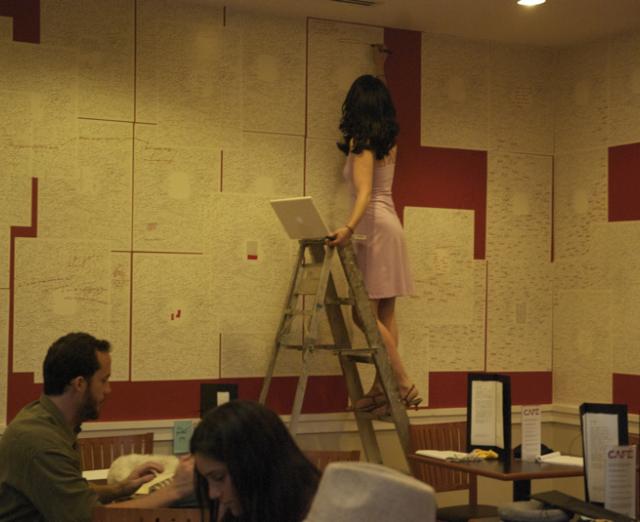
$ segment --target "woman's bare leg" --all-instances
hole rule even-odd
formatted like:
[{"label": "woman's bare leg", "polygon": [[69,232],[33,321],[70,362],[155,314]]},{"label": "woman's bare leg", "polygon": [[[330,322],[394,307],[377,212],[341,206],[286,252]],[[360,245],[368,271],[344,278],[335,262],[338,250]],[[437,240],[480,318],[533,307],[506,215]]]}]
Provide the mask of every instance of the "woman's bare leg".
[{"label": "woman's bare leg", "polygon": [[[382,386],[380,382],[378,373],[376,368],[376,375],[369,391],[365,393],[363,397],[354,404],[354,409],[361,410],[370,411],[386,403],[386,398],[384,394]],[[360,317],[359,316],[355,307],[352,307],[352,318],[355,325],[364,333],[364,326]]]},{"label": "woman's bare leg", "polygon": [[374,307],[379,329],[388,352],[390,363],[398,384],[400,394],[403,398],[409,391],[412,384],[402,362],[398,349],[398,343],[399,337],[395,315],[395,297],[378,300]]},{"label": "woman's bare leg", "polygon": [[[399,391],[401,397],[410,399],[419,396],[417,391],[411,382],[402,362],[398,349],[399,334],[395,317],[395,298],[386,298],[377,300],[374,299],[370,300],[381,336],[387,350],[391,367],[397,380]],[[382,393],[382,386],[379,380],[379,376],[376,372],[375,380],[371,388],[364,398],[356,404],[356,408],[368,408],[378,402],[374,398],[378,396]],[[354,312],[354,321],[358,327],[362,330],[362,323]]]}]

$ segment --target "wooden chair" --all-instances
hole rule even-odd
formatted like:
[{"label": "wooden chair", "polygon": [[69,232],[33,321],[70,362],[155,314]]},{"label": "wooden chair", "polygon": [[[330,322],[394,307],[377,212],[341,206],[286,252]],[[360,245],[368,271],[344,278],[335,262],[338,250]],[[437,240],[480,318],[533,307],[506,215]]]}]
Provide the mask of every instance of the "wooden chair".
[{"label": "wooden chair", "polygon": [[91,438],[79,438],[77,442],[81,458],[81,463],[83,471],[98,469],[106,469],[110,467],[112,462],[119,456],[133,453],[144,454],[151,454],[153,451],[153,434],[152,432],[135,435]]},{"label": "wooden chair", "polygon": [[[414,477],[432,486],[436,492],[463,490],[469,489],[469,505],[451,506],[437,509],[437,519],[452,522],[459,522],[477,518],[498,517],[497,507],[488,505],[477,505],[477,477],[461,472],[410,460],[409,459],[412,473]],[[449,423],[414,425],[410,425],[410,445],[412,453],[420,449],[449,450],[467,452],[466,437],[466,422],[453,422]]]},{"label": "wooden chair", "polygon": [[354,461],[360,461],[360,450],[346,451],[322,450],[310,450],[304,452],[311,462],[322,472],[328,464],[333,462]]},{"label": "wooden chair", "polygon": [[133,508],[116,508],[96,507],[93,513],[93,522],[200,522],[204,520],[209,520],[208,513],[204,513],[198,508],[157,508],[153,509]]}]

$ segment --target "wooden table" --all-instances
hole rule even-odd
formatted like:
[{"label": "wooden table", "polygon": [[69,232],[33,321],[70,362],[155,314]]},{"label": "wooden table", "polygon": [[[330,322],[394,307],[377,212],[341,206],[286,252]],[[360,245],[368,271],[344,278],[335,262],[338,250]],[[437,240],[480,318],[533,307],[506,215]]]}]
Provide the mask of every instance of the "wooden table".
[{"label": "wooden table", "polygon": [[[526,462],[512,458],[509,462],[494,460],[488,460],[476,462],[460,462],[450,461],[415,454],[407,456],[409,460],[460,471],[476,476],[481,476],[504,481],[513,481],[513,500],[528,500],[531,493],[531,480],[583,476],[583,467],[562,465],[548,463]],[[476,480],[471,480],[469,491],[469,505],[477,505],[477,484]]]},{"label": "wooden table", "polygon": [[94,509],[92,521],[95,522],[199,522],[202,520],[209,520],[209,514],[200,510],[199,508],[110,508],[98,506]]}]

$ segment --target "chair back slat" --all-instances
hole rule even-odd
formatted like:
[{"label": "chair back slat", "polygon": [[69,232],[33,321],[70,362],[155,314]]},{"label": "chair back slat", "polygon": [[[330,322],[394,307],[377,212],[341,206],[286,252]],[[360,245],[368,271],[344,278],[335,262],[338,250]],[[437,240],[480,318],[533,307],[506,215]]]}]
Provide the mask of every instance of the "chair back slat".
[{"label": "chair back slat", "polygon": [[[411,425],[410,430],[411,448],[412,452],[421,449],[450,450],[466,452],[466,422],[452,422],[450,423]],[[430,465],[420,462],[410,461],[413,475],[417,478],[432,486],[437,492],[469,489],[469,477],[467,473],[447,469],[443,467]]]},{"label": "chair back slat", "polygon": [[106,469],[110,467],[112,462],[119,456],[135,453],[140,454],[149,454],[153,453],[153,433],[150,432],[141,434],[109,437],[78,438],[78,450],[80,454],[82,469],[85,470]]}]

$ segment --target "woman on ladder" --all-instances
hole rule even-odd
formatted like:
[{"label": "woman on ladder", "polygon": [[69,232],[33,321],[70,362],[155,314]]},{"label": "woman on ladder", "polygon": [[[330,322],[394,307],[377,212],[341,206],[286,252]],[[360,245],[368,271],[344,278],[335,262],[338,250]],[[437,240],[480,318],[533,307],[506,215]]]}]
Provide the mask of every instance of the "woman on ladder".
[{"label": "woman on ladder", "polygon": [[[349,184],[353,200],[352,209],[344,225],[333,232],[329,245],[335,246],[347,244],[352,238],[358,265],[363,275],[378,327],[388,352],[390,363],[398,384],[400,398],[406,407],[416,407],[422,400],[416,387],[409,379],[398,351],[398,331],[395,315],[395,300],[397,296],[410,295],[413,291],[413,283],[408,264],[408,258],[402,226],[395,210],[391,192],[398,148],[395,142],[398,132],[395,111],[389,92],[383,80],[384,63],[388,50],[381,45],[374,45],[374,59],[381,74],[377,76],[363,75],[354,81],[343,103],[340,127],[342,139],[337,146],[347,157],[343,173]],[[378,374],[371,389],[354,405],[354,409],[382,416],[389,414],[389,407]],[[354,317],[357,325],[361,327],[360,318]]]}]

